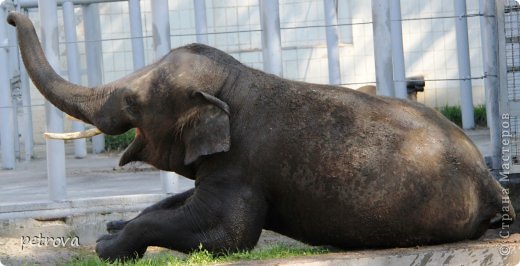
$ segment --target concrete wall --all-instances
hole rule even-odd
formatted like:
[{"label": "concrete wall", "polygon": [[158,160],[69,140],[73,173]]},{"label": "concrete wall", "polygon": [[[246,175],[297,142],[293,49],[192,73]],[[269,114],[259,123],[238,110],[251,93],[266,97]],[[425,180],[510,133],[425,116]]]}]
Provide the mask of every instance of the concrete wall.
[{"label": "concrete wall", "polygon": [[[440,18],[454,15],[453,0],[402,0],[403,31],[406,71],[406,75],[424,75],[426,79],[440,80],[428,82],[424,93],[419,93],[418,100],[430,106],[459,105],[459,95],[458,80],[444,80],[458,78],[454,18]],[[290,79],[318,83],[328,83],[328,73],[325,29],[321,27],[305,27],[325,24],[323,16],[323,2],[316,0],[280,0],[280,17],[283,53],[283,76]],[[227,32],[218,34],[209,34],[209,44],[229,53],[245,64],[261,69],[262,63],[259,9],[257,0],[240,1],[236,0],[223,0],[219,1],[206,1],[208,32]],[[371,1],[341,0],[338,7],[339,24],[355,24],[340,26],[340,57],[342,83],[346,83],[348,87],[355,88],[375,82],[374,57],[371,18]],[[104,82],[109,82],[132,72],[132,61],[128,9],[127,2],[100,4],[104,71]],[[193,0],[169,0],[172,48],[195,42],[195,29]],[[472,76],[482,76],[479,17],[468,17]],[[152,43],[151,11],[149,1],[141,1],[143,29],[146,62],[151,64],[153,56]],[[32,92],[36,142],[41,142],[44,125],[43,100],[37,91]],[[86,68],[81,8],[76,8],[76,20],[83,77],[83,82],[86,83]],[[484,93],[481,80],[473,80],[473,95],[475,104],[484,104]],[[66,77],[65,43],[60,45],[61,73]],[[468,14],[478,14],[478,0],[467,0]],[[30,10],[30,16],[39,28],[37,10]],[[64,31],[60,28],[60,41],[64,43]],[[62,23],[61,12],[57,20]]]}]

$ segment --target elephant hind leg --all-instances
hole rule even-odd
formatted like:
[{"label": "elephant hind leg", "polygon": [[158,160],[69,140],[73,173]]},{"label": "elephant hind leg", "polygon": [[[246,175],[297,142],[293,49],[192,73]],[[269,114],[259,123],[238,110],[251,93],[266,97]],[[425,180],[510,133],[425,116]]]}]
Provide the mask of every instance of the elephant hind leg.
[{"label": "elephant hind leg", "polygon": [[483,194],[488,195],[482,204],[482,208],[483,216],[487,218],[487,229],[495,229],[507,227],[513,223],[516,219],[515,209],[512,204],[508,194],[508,190],[504,189],[497,180],[493,179],[491,184],[484,186],[483,190],[484,190]]}]

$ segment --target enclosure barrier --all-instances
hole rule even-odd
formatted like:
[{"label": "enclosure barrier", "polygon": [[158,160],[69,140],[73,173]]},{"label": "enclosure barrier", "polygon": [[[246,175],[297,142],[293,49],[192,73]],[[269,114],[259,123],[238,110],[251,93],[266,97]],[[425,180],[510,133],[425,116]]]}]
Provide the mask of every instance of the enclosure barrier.
[{"label": "enclosure barrier", "polygon": [[[5,0],[0,11],[0,20],[4,21],[8,9],[22,9],[39,7],[43,32],[57,30],[56,18],[58,5],[63,5],[65,25],[69,79],[73,82],[79,82],[78,74],[79,70],[76,34],[72,21],[75,4],[82,7],[84,17],[88,72],[88,86],[100,85],[102,74],[99,16],[96,3],[118,2],[122,0]],[[374,51],[378,94],[406,98],[407,93],[401,23],[400,0],[372,0]],[[283,72],[280,30],[289,28],[280,28],[279,5],[278,0],[259,0],[261,25],[261,31],[264,71],[282,76]],[[17,135],[15,130],[9,78],[2,75],[0,79],[0,124],[0,136],[2,155],[2,168],[11,169],[15,166]],[[486,73],[481,77],[471,77],[466,70],[469,69],[469,58],[462,56],[459,61],[463,108],[464,113],[473,108],[471,91],[466,90],[472,79],[484,78],[488,94],[487,105],[490,114],[488,118],[491,129],[491,138],[494,145],[499,138],[497,134],[497,85],[500,81],[491,74],[499,71],[490,64],[486,65]],[[324,0],[325,25],[319,25],[326,30],[329,73],[329,83],[339,85],[350,84],[341,81],[338,46],[337,2],[333,0]],[[63,142],[47,140],[48,173],[50,198],[56,201],[65,200],[66,196],[64,172],[65,166]],[[159,58],[170,50],[170,37],[167,0],[151,0],[153,25],[158,30],[153,34],[155,57]],[[138,69],[144,66],[144,55],[143,34],[140,10],[140,0],[129,0],[130,37],[132,41],[133,68]],[[5,64],[14,52],[18,58],[18,50],[14,44],[13,29],[6,27],[5,23],[0,23],[0,73],[8,73],[6,66],[19,64]],[[194,10],[197,42],[208,43],[208,35],[207,26],[205,0],[194,0]],[[455,4],[457,8],[457,14],[453,18],[457,20],[457,39],[461,46],[458,55],[465,54],[468,31],[464,25],[467,15],[465,9],[465,0],[456,0]],[[495,20],[492,14],[488,15],[493,1],[479,0],[482,18],[482,36],[492,36]],[[48,130],[59,132],[63,130],[62,114],[49,105],[47,109],[48,122]],[[56,52],[52,47],[58,47],[57,40],[45,39],[43,46],[51,64],[57,69]],[[176,177],[173,173],[160,172],[164,191],[168,193],[175,191]],[[493,62],[493,55],[497,55],[497,47],[486,42],[492,37],[482,38],[484,59]],[[75,144],[75,153],[77,157],[85,156],[85,143],[78,140]],[[102,151],[102,139],[94,139],[94,152]],[[464,119],[464,128],[473,128],[472,121]],[[498,150],[493,149],[493,157],[496,163],[500,155]],[[23,91],[23,99],[29,99],[28,86]],[[28,83],[20,67],[21,83]],[[30,102],[24,101],[24,107],[30,108]],[[75,124],[75,128],[80,129],[83,124]],[[31,131],[25,130],[23,135],[27,136]],[[390,39],[393,45],[387,45]],[[29,118],[24,123],[30,122]]]}]

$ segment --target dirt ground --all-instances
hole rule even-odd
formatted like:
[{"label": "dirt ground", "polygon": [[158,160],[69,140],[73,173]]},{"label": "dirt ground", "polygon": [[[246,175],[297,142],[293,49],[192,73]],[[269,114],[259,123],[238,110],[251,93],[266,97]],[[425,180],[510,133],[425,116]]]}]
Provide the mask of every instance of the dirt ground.
[{"label": "dirt ground", "polygon": [[[79,257],[95,254],[94,246],[90,246],[70,247],[66,248],[60,247],[25,247],[22,251],[21,246],[21,239],[15,238],[0,238],[0,265],[34,265],[55,265],[59,263],[65,263],[71,260],[75,257]],[[468,241],[439,245],[428,247],[400,248],[381,250],[377,250],[347,251],[339,253],[342,256],[351,254],[353,256],[380,256],[397,256],[409,254],[411,252],[421,252],[421,248],[426,252],[430,252],[432,248],[436,250],[442,250],[471,249],[471,247],[486,247],[491,249],[500,247],[504,244],[513,244],[513,248],[520,249],[520,234],[513,234],[509,237],[505,239],[500,238],[497,231],[490,230],[481,239],[473,241]],[[266,246],[280,243],[297,246],[305,246],[305,244],[270,231],[264,231],[256,248],[261,248]],[[151,257],[160,252],[171,252],[177,256],[186,256],[184,254],[155,247],[150,247],[147,251],[145,257]],[[279,260],[274,264],[280,264]],[[293,259],[287,259],[288,262]]]}]

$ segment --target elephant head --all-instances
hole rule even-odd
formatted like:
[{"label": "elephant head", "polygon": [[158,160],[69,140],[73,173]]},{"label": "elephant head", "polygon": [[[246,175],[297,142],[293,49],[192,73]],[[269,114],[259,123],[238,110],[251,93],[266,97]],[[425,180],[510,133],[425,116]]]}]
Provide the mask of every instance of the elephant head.
[{"label": "elephant head", "polygon": [[[106,134],[120,134],[132,128],[137,128],[136,138],[121,157],[120,165],[135,161],[143,161],[151,164],[160,169],[177,172],[188,177],[193,177],[192,165],[203,156],[230,150],[229,105],[218,97],[229,84],[233,74],[229,67],[238,66],[239,62],[224,53],[203,45],[191,45],[173,50],[157,62],[112,83],[93,88],[73,84],[63,79],[55,72],[46,59],[31,21],[21,13],[11,12],[8,17],[8,22],[16,28],[22,57],[30,77],[43,96],[62,111],[89,124],[93,124]],[[221,67],[224,62],[228,68]]]}]

